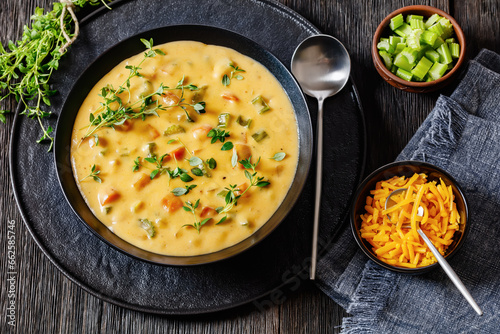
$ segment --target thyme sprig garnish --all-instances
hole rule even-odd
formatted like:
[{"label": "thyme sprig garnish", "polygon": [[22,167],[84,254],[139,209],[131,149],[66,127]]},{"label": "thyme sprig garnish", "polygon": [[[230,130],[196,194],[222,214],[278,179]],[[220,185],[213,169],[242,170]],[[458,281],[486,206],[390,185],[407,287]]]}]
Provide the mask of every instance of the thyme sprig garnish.
[{"label": "thyme sprig garnish", "polygon": [[[245,177],[250,180],[250,185],[244,190],[239,189],[237,185],[229,185],[229,187],[225,187],[223,191],[227,191],[225,198],[225,206],[216,208],[217,213],[221,214],[225,213],[226,215],[222,218],[215,224],[217,225],[223,222],[227,219],[227,213],[234,208],[233,207],[237,205],[238,201],[250,188],[254,187],[266,187],[271,183],[268,181],[264,181],[264,177],[257,176],[256,168],[260,161],[260,156],[256,163],[252,164],[251,161],[251,155],[248,159],[239,161],[245,168]],[[248,169],[252,169],[253,173],[249,172]]]},{"label": "thyme sprig garnish", "polygon": [[227,137],[231,137],[229,131],[227,131],[217,128],[213,128],[207,133],[207,137],[211,138],[211,143],[213,144],[219,141],[222,143],[224,143],[221,148],[222,151],[226,151],[230,150],[234,147],[233,143],[229,141],[225,141]]},{"label": "thyme sprig garnish", "polygon": [[[43,120],[49,117],[52,113],[43,109],[51,106],[50,98],[57,92],[50,88],[50,79],[59,66],[59,60],[68,50],[59,50],[67,42],[61,30],[71,31],[74,23],[72,16],[68,12],[63,10],[65,5],[59,2],[54,2],[52,10],[45,13],[43,8],[36,8],[35,12],[31,19],[31,27],[25,24],[23,32],[22,39],[16,42],[8,41],[8,52],[0,42],[0,101],[4,100],[10,96],[14,96],[18,102],[22,103],[24,109],[21,113],[31,119],[36,119],[42,131],[42,135],[37,141],[38,143],[49,142],[48,152],[52,149],[54,140],[52,136],[53,128],[45,124]],[[105,1],[91,0],[73,0],[72,4],[83,8],[86,4],[95,5]],[[6,123],[5,114],[9,113],[9,110],[0,110],[0,121]],[[71,38],[76,35],[72,33],[67,34]]]},{"label": "thyme sprig garnish", "polygon": [[185,151],[189,154],[190,158],[185,160],[189,162],[191,166],[196,167],[191,170],[195,176],[202,176],[204,175],[210,178],[212,176],[211,175],[208,170],[207,165],[207,164],[211,164],[215,163],[216,166],[215,160],[212,159],[213,163],[208,160],[205,162],[201,159],[197,157],[195,157],[184,143],[180,138],[176,138],[177,141],[184,147]]},{"label": "thyme sprig garnish", "polygon": [[141,156],[138,156],[134,161],[133,172],[135,172],[139,170],[142,165],[140,161]]},{"label": "thyme sprig garnish", "polygon": [[99,183],[103,182],[102,181],[100,177],[97,175],[99,175],[101,171],[100,170],[96,170],[96,165],[94,164],[91,168],[91,173],[80,180],[80,182],[81,182],[88,178],[92,178],[95,181]]},{"label": "thyme sprig garnish", "polygon": [[243,80],[244,79],[242,75],[241,75],[237,73],[243,72],[247,72],[232,63],[228,63],[229,67],[233,69],[232,70],[230,73],[230,75],[224,74],[223,78],[222,79],[222,83],[224,86],[228,86],[231,82],[231,79]]},{"label": "thyme sprig garnish", "polygon": [[191,190],[197,187],[197,185],[193,185],[195,184],[191,185],[186,185],[185,188],[178,187],[173,189],[171,192],[176,196],[180,196],[188,194]]},{"label": "thyme sprig garnish", "polygon": [[224,130],[217,128],[213,128],[207,133],[207,137],[211,138],[211,143],[213,144],[217,142],[218,140],[222,143],[224,143],[227,137],[231,136],[230,135],[229,131]]},{"label": "thyme sprig garnish", "polygon": [[[140,39],[147,49],[138,65],[127,65],[125,68],[129,70],[129,74],[125,81],[116,89],[110,85],[102,88],[100,94],[103,100],[97,110],[89,115],[89,124],[82,140],[92,135],[97,131],[104,127],[113,127],[122,125],[128,120],[140,119],[145,120],[147,116],[155,116],[159,117],[158,111],[164,111],[168,108],[179,107],[185,111],[188,121],[193,121],[188,112],[186,107],[192,107],[196,112],[200,114],[205,112],[205,102],[202,101],[197,103],[191,104],[185,102],[184,93],[186,89],[193,91],[199,88],[192,84],[184,84],[184,75],[179,81],[175,87],[171,88],[161,83],[155,92],[140,97],[137,101],[131,102],[130,95],[131,79],[135,77],[144,77],[140,72],[142,64],[149,58],[153,58],[157,55],[164,55],[163,51],[153,48],[153,40]],[[159,99],[154,97],[159,97],[169,90],[181,90],[181,97],[177,103],[169,106],[164,106],[159,103]],[[129,99],[125,102],[122,96],[125,92]]]},{"label": "thyme sprig garnish", "polygon": [[144,158],[144,160],[155,165],[156,168],[150,173],[150,176],[151,180],[155,178],[158,173],[163,174],[169,171],[169,167],[163,167],[163,161],[165,157],[170,155],[166,153],[163,155],[158,159],[158,155],[153,155],[149,157]]},{"label": "thyme sprig garnish", "polygon": [[184,203],[187,205],[183,206],[184,211],[190,212],[193,214],[194,218],[194,223],[192,224],[185,224],[181,226],[181,228],[186,227],[191,227],[195,228],[198,232],[199,235],[200,231],[200,230],[202,226],[212,219],[213,218],[207,218],[201,221],[199,221],[196,215],[195,210],[198,208],[200,200],[199,198],[195,203],[196,204],[192,204],[189,200]]}]

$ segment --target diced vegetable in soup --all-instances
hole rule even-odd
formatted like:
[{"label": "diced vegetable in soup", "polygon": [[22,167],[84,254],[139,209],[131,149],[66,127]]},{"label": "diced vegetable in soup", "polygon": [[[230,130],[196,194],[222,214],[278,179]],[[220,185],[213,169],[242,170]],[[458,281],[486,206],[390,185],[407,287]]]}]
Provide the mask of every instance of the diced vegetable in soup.
[{"label": "diced vegetable in soup", "polygon": [[160,254],[186,256],[210,253],[229,247],[250,236],[269,220],[286,196],[296,172],[298,152],[298,132],[293,108],[281,85],[267,69],[257,62],[231,49],[189,41],[180,41],[160,45],[124,61],[113,69],[96,84],[83,103],[76,118],[72,136],[71,159],[75,177],[82,195],[97,218],[123,239],[143,249]]}]

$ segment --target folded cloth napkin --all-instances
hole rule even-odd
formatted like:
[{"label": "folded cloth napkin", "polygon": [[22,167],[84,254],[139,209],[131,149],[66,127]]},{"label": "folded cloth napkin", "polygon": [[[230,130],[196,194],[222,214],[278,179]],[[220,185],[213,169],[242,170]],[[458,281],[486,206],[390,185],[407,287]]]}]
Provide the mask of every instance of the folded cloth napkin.
[{"label": "folded cloth napkin", "polygon": [[483,49],[476,58],[470,62],[467,72],[451,97],[440,96],[435,107],[397,159],[426,161],[436,165],[449,172],[461,185],[468,199],[470,231],[462,248],[449,262],[484,312],[484,316],[478,316],[443,271],[439,268],[427,274],[415,276],[402,275],[382,268],[367,258],[358,248],[349,229],[345,229],[328,252],[318,263],[317,282],[318,286],[352,315],[344,319],[341,333],[500,333],[500,55]]}]

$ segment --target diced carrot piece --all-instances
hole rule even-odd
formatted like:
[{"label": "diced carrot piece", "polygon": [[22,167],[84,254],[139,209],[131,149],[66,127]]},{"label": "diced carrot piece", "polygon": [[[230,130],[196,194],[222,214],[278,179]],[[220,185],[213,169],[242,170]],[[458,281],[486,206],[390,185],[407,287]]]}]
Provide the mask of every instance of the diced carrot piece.
[{"label": "diced carrot piece", "polygon": [[197,139],[202,140],[207,138],[207,135],[212,128],[210,125],[206,125],[206,124],[193,129],[192,132],[194,138]]},{"label": "diced carrot piece", "polygon": [[159,131],[155,128],[149,124],[146,125],[147,131],[149,136],[152,140],[158,138],[160,135]]},{"label": "diced carrot piece", "polygon": [[147,185],[151,182],[151,180],[150,176],[144,173],[139,173],[141,174],[137,180],[131,186],[138,190],[141,190]]},{"label": "diced carrot piece", "polygon": [[206,206],[204,207],[203,208],[201,214],[200,212],[200,217],[203,218],[209,217],[213,217],[217,215],[217,211],[214,208]]},{"label": "diced carrot piece", "polygon": [[175,105],[179,103],[180,99],[177,95],[169,91],[166,91],[166,92],[162,94],[162,98],[163,102],[166,106],[170,106]]},{"label": "diced carrot piece", "polygon": [[168,212],[174,212],[181,208],[182,208],[183,204],[182,200],[178,197],[172,194],[168,194],[168,195],[164,197],[161,201],[161,203],[164,209]]},{"label": "diced carrot piece", "polygon": [[98,194],[98,199],[99,203],[103,206],[115,201],[120,197],[120,193],[113,188],[109,188],[109,189],[103,191]]},{"label": "diced carrot piece", "polygon": [[[171,157],[178,161],[179,160],[183,159],[185,154],[185,148],[181,146],[181,147],[178,148],[170,152],[169,155]],[[165,160],[163,161],[169,161],[167,160],[163,159]],[[165,158],[167,158],[166,156]]]},{"label": "diced carrot piece", "polygon": [[235,96],[235,95],[228,93],[224,93],[220,96],[224,99],[231,102],[235,102],[239,101],[238,97]]},{"label": "diced carrot piece", "polygon": [[118,125],[114,126],[115,130],[120,131],[124,131],[124,132],[128,131],[132,128],[133,122],[127,119],[122,125]]}]

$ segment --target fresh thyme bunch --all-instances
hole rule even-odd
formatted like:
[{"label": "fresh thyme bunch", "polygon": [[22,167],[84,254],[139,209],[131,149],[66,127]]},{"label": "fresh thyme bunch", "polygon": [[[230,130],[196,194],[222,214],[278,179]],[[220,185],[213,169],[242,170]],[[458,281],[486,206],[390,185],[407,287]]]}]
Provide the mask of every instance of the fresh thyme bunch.
[{"label": "fresh thyme bunch", "polygon": [[[41,8],[36,8],[35,12],[31,19],[31,27],[25,24],[22,39],[16,42],[9,41],[5,48],[0,42],[0,102],[13,95],[18,102],[22,104],[23,114],[32,119],[36,119],[40,126],[42,134],[38,142],[49,142],[49,152],[53,147],[52,127],[46,125],[43,119],[50,116],[52,112],[45,110],[51,105],[50,97],[57,92],[50,87],[50,79],[54,71],[58,69],[60,59],[67,52],[65,48],[61,49],[68,42],[64,34],[71,38],[75,36],[71,31],[75,23],[72,15],[65,9],[71,4],[58,2],[53,3],[52,11],[46,12]],[[78,7],[83,7],[88,4],[96,5],[105,0],[71,0],[72,4]],[[0,121],[5,123],[6,119],[5,114],[11,112],[7,110],[0,110]]]}]

